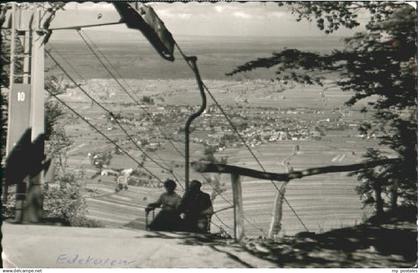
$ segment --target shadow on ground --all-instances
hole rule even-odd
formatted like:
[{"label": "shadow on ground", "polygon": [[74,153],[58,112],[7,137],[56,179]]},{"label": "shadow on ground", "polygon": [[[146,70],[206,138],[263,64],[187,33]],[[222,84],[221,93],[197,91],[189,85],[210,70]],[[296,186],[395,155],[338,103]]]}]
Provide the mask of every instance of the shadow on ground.
[{"label": "shadow on ground", "polygon": [[143,238],[177,239],[186,245],[203,245],[211,247],[216,251],[223,252],[231,258],[247,267],[254,267],[241,253],[246,253],[275,264],[279,267],[293,267],[297,268],[308,267],[322,267],[343,268],[362,267],[379,268],[383,267],[392,268],[417,267],[417,226],[416,222],[417,210],[409,212],[401,210],[387,215],[380,219],[372,218],[363,224],[352,227],[337,229],[319,234],[304,232],[300,233],[295,236],[272,240],[266,239],[246,238],[239,244],[230,239],[222,238],[218,234],[204,235],[186,233],[156,232],[150,233]]},{"label": "shadow on ground", "polygon": [[390,268],[413,267],[417,266],[417,226],[416,221],[417,209],[411,211],[401,210],[385,215],[380,219],[372,218],[363,224],[352,227],[337,229],[319,234],[303,232],[293,237],[287,237],[277,240],[249,240],[244,243],[244,248],[260,258],[271,260],[281,267],[386,267]]}]

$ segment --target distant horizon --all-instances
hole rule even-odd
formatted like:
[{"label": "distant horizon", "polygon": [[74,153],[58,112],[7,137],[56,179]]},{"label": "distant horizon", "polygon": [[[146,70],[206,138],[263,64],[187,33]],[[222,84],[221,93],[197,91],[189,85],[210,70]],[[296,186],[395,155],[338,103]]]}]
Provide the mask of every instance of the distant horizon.
[{"label": "distant horizon", "polygon": [[[336,40],[343,39],[349,37],[348,35],[322,35],[324,36],[309,34],[311,35],[299,35],[295,36],[291,35],[246,35],[248,36],[240,35],[226,35],[222,34],[218,35],[211,34],[207,35],[185,34],[176,34],[178,35],[173,35],[174,39],[181,38],[224,38],[226,39],[231,38],[235,39],[240,40],[274,39],[275,40],[283,38],[292,39],[306,39],[304,38],[316,39],[317,38],[321,40],[327,39],[328,40]],[[107,33],[106,37],[98,37],[102,41],[110,39],[109,32],[117,33],[122,37],[113,37],[112,41],[106,41],[117,43],[131,42],[138,37],[143,37],[142,33],[130,32],[121,32],[114,30],[111,31],[107,30],[85,30],[93,36],[101,36]],[[62,35],[53,35],[58,33],[56,31],[52,36],[51,41],[56,42],[62,41],[69,42],[77,42],[78,40],[71,37],[66,37]],[[126,39],[129,37],[134,39]],[[117,39],[119,38],[124,38],[121,40]]]},{"label": "distant horizon", "polygon": [[[181,36],[186,37],[184,36],[193,37],[234,37],[239,38],[256,37],[261,38],[259,37],[276,38],[281,38],[285,37],[292,38],[294,37],[299,38],[305,37],[316,38],[341,38],[348,37],[348,35],[331,35],[327,34],[321,35],[310,34],[306,35],[255,35],[257,34],[251,35],[241,35],[235,34],[231,35],[225,34],[216,34],[218,35],[212,34],[205,35],[201,34],[180,34],[180,33],[176,36]],[[117,30],[92,30],[86,29],[85,31],[101,33],[109,33],[109,32],[125,34],[125,35],[132,34],[136,34],[137,31],[129,32],[121,32]]]}]

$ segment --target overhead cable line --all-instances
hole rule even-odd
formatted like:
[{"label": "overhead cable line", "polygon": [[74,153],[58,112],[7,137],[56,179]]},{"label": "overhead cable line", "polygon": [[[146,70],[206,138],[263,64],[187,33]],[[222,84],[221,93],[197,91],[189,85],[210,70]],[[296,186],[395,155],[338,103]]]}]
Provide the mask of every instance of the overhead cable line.
[{"label": "overhead cable line", "polygon": [[[151,156],[140,147],[128,132],[121,124],[118,120],[114,113],[108,109],[99,102],[88,93],[83,87],[79,86],[77,87],[91,100],[112,117],[124,133],[135,146],[148,158],[158,166],[162,168],[163,169],[167,168],[158,162],[154,160]],[[56,59],[52,56],[48,50],[46,52],[48,55],[56,64],[63,72],[73,83],[77,85],[77,83],[71,76],[64,68],[64,67],[60,65]]]},{"label": "overhead cable line", "polygon": [[[84,121],[92,128],[102,136],[108,140],[110,142],[116,147],[119,149],[131,159],[144,169],[152,176],[159,180],[160,182],[164,182],[162,180],[146,168],[141,166],[141,162],[140,162],[132,156],[124,149],[118,144],[107,136],[100,130],[94,125],[87,120],[86,118],[81,115],[75,110],[61,99],[57,97],[57,95],[50,91],[46,90],[47,92],[65,106],[72,112]],[[225,226],[230,229],[232,229],[216,215],[214,216]],[[210,222],[214,225],[220,229],[224,229],[219,225],[218,225],[213,222]]]},{"label": "overhead cable line", "polygon": [[[84,42],[94,55],[100,62],[105,69],[109,71],[106,67],[105,62],[104,64],[96,53],[95,55],[94,47],[99,54],[100,54],[110,67],[110,70],[113,70],[126,85],[127,87],[131,89],[129,85],[118,71],[112,64],[106,56],[92,40],[86,32],[80,30],[78,32]],[[119,81],[111,72],[110,74],[119,85],[129,96],[135,103],[141,106],[136,99],[129,95],[129,92]],[[177,153],[181,156],[185,158],[185,156],[175,145],[169,138],[166,138],[172,145]],[[248,218],[244,217],[246,221],[265,234],[265,231],[254,224]],[[229,205],[233,206],[233,204],[220,192],[220,197],[226,201]],[[142,108],[141,108],[147,115],[148,113],[149,118],[153,121],[153,116],[149,112]],[[216,213],[215,216],[221,223],[224,223]],[[214,187],[210,182],[209,185],[214,191],[215,189]],[[163,136],[166,135],[161,131],[159,127],[157,127]],[[205,179],[207,178],[201,173],[199,174]],[[224,225],[231,229],[232,229],[225,224]],[[131,92],[134,94],[136,92]]]},{"label": "overhead cable line", "polygon": [[[120,87],[130,98],[135,104],[139,106],[142,111],[153,121],[153,116],[150,112],[143,108],[143,105],[139,103],[139,99],[137,95],[132,89],[130,85],[112,64],[106,56],[100,49],[93,41],[86,32],[85,33],[81,29],[78,33],[88,48],[94,55],[105,69],[108,71],[111,76],[117,83]],[[168,136],[166,136],[164,132],[158,127],[157,128],[165,139],[168,140],[173,147],[178,153],[183,154],[175,145]],[[96,53],[97,51],[112,69],[108,69],[106,65]],[[120,82],[120,78],[124,82],[127,88]],[[113,70],[118,77],[118,79],[114,74],[109,71]]]},{"label": "overhead cable line", "polygon": [[[88,48],[92,53],[98,60],[105,69],[117,83],[120,87],[132,100],[135,103],[147,114],[153,122],[153,116],[147,111],[146,111],[138,101],[127,89],[121,82],[117,77],[118,76],[124,81],[127,87],[131,89],[129,85],[118,71],[112,64],[106,56],[92,40],[86,33],[81,30],[76,30]],[[186,157],[175,145],[169,138],[166,138],[174,148],[182,157]],[[257,226],[248,219],[244,217],[246,221],[265,234],[265,231]],[[221,194],[219,194],[225,201],[231,205],[234,205]],[[100,54],[110,67],[109,69],[103,61],[98,54]],[[165,134],[161,131],[159,127],[157,127],[163,136],[165,137]],[[215,217],[219,219],[219,221],[223,223],[223,222],[216,214]],[[200,173],[203,178],[206,179],[204,175]],[[216,189],[209,183],[211,188]],[[113,70],[114,72],[110,71]]]},{"label": "overhead cable line", "polygon": [[[55,49],[55,53],[61,57],[66,63],[71,68],[76,72],[77,72],[68,60],[56,50]],[[225,223],[224,224],[223,220],[217,215],[214,216],[226,227],[230,229],[233,229],[230,227]],[[224,196],[220,194],[220,196],[228,202],[229,202]],[[118,71],[115,68],[115,72],[119,75],[120,75]],[[213,224],[218,227],[221,228],[221,227],[216,224],[212,223]],[[111,64],[108,59],[107,61],[110,66]],[[84,78],[79,74],[78,74],[80,78]],[[101,53],[104,58],[106,56]],[[211,184],[209,185],[212,187],[213,187]],[[182,152],[181,155],[183,156]],[[183,185],[181,184],[180,184],[181,186]],[[127,82],[126,84],[128,85]],[[66,76],[68,76],[67,74]],[[179,151],[178,149],[177,151]]]},{"label": "overhead cable line", "polygon": [[[246,142],[242,135],[239,132],[236,127],[227,115],[226,113],[218,102],[210,91],[206,85],[204,85],[204,87],[224,116],[229,123],[233,130],[239,137],[256,161],[257,163],[264,172],[266,172],[266,170],[259,159],[257,157],[250,147]],[[283,196],[284,201],[285,201],[288,206],[292,211],[306,231],[310,231],[309,230],[306,226],[301,218],[289,202],[285,196]],[[270,180],[273,185],[277,191],[280,191],[279,187],[277,186],[273,180]]]},{"label": "overhead cable line", "polygon": [[55,94],[47,89],[45,90],[58,101],[65,106],[72,112],[77,116],[83,120],[85,122],[98,133],[106,139],[125,154],[127,156],[131,159],[138,164],[138,166],[144,169],[147,173],[161,182],[163,182],[162,180],[147,168],[141,165],[143,164],[130,154],[122,147],[117,143],[105,134],[83,116],[80,114]]},{"label": "overhead cable line", "polygon": [[[67,108],[73,113],[80,118],[85,122],[98,133],[119,149],[127,156],[135,162],[146,171],[150,175],[154,177],[161,182],[163,182],[159,177],[146,168],[142,166],[141,162],[140,162],[135,158],[131,155],[122,147],[113,140],[106,135],[99,129],[80,114],[65,102],[52,92],[49,91],[49,90],[45,90],[53,97]],[[232,229],[216,215],[214,216],[226,227],[230,229]],[[223,230],[222,226],[215,224],[213,221],[210,223]]]},{"label": "overhead cable line", "polygon": [[[81,75],[77,71],[74,67],[59,51],[55,49],[51,46],[50,47],[50,54],[53,50],[54,52],[54,53],[61,57],[61,58],[75,73],[78,77],[85,81],[87,80]],[[116,69],[114,69],[116,73],[120,75]],[[160,160],[163,161],[165,161],[164,160],[159,157]],[[110,65],[112,64],[110,63],[109,63]],[[104,54],[103,56],[105,57]],[[127,82],[126,84],[128,85]]]},{"label": "overhead cable line", "polygon": [[68,58],[65,58],[63,53],[50,45],[49,44],[50,50],[50,52],[54,51],[55,53],[56,54],[61,57],[61,58],[74,73],[80,79],[84,81],[86,81],[86,80],[77,70],[67,59]]},{"label": "overhead cable line", "polygon": [[[221,219],[217,214],[214,214],[214,216],[218,219],[220,223],[226,227],[231,230],[233,230],[233,228],[228,225],[222,220]],[[221,226],[216,224],[212,221],[210,222],[220,229],[224,229]]]},{"label": "overhead cable line", "polygon": [[[158,166],[163,169],[167,171],[172,172],[173,171],[169,169],[158,162],[154,159],[142,148],[141,148],[128,132],[122,125],[118,120],[114,113],[108,109],[99,102],[88,93],[84,88],[77,84],[77,83],[72,77],[56,59],[52,55],[47,49],[46,52],[47,54],[51,59],[75,85],[91,100],[112,117],[116,123],[124,133],[129,139],[136,147],[138,149],[149,159]],[[174,176],[176,180],[178,179]]]},{"label": "overhead cable line", "polygon": [[[121,88],[133,101],[134,102],[152,119],[154,117],[149,112],[145,110],[142,106],[137,100],[126,88],[120,81],[114,73],[107,66],[102,60],[89,42],[84,36],[85,35],[87,36],[85,32],[84,35],[83,35],[81,30],[77,30],[78,33],[88,48],[97,59],[104,68]],[[163,166],[161,165],[160,167],[170,173],[175,179],[182,188],[183,188],[179,180],[175,174],[175,172],[169,167]],[[122,78],[120,74],[118,72],[112,65],[106,57],[99,49],[97,46],[96,48],[107,61],[109,65],[115,72],[115,73],[119,74],[121,78]],[[157,127],[161,134],[165,137],[165,136],[158,126]],[[162,162],[165,161],[158,156],[157,156]],[[174,147],[176,149],[175,145],[171,142],[171,143]],[[152,161],[156,163],[154,160],[149,157]],[[91,43],[93,44],[92,40]],[[127,82],[126,83],[128,86]]]},{"label": "overhead cable line", "polygon": [[[194,68],[189,61],[188,57],[185,55],[177,43],[175,43],[175,45],[185,61],[194,73]],[[263,234],[267,235],[265,231],[261,228],[259,228],[256,224],[251,222],[250,220],[245,217],[244,218],[249,224],[253,225],[256,229],[261,231]],[[211,97],[218,107],[224,112],[224,111],[218,103],[212,94],[210,94],[211,96]],[[204,82],[201,81],[201,83],[208,93],[210,93],[210,90],[207,87],[204,83]],[[223,199],[233,206],[233,204],[229,201],[221,194],[220,194]],[[233,123],[229,120],[231,124],[232,127]],[[226,115],[225,117],[227,117]]]},{"label": "overhead cable line", "polygon": [[[108,71],[111,76],[117,83],[120,87],[131,99],[134,103],[138,105],[143,112],[153,121],[153,115],[145,109],[144,109],[142,104],[139,103],[139,99],[136,94],[131,88],[127,81],[122,76],[106,56],[100,49],[92,40],[87,33],[81,30],[78,30],[78,33],[88,48],[94,55],[105,69]],[[166,136],[164,132],[158,127],[158,129],[165,139],[169,141],[172,146],[179,154],[183,154],[175,145],[170,138]],[[108,69],[108,68],[95,51],[95,49],[103,58],[112,69]],[[121,83],[119,79],[123,81],[128,88],[128,89]],[[115,71],[115,75],[116,73],[119,78],[117,78],[111,71],[111,70]]]},{"label": "overhead cable line", "polygon": [[[50,92],[48,92],[52,95],[61,103],[71,110],[74,113],[83,120],[90,126],[103,136],[137,163],[140,165],[140,163],[130,155],[120,146],[115,142],[109,138],[98,129],[86,119],[78,113],[66,103]],[[68,72],[64,70],[62,66],[60,66],[56,59],[47,51],[48,56],[50,57],[63,72],[73,83],[77,85],[72,77],[68,73]],[[70,68],[74,70],[79,77],[83,79],[83,78],[71,64],[68,60],[55,49],[56,54],[60,56],[66,63]],[[81,91],[90,98],[94,102],[100,107],[111,115],[116,120],[115,116],[109,110],[104,107],[86,92]],[[232,230],[232,227],[228,226],[216,213],[215,216],[219,221],[221,223],[226,227]],[[216,224],[212,221],[211,223],[220,229],[224,229],[222,227]],[[162,182],[159,178],[149,171],[147,170],[151,175],[155,177]],[[218,194],[225,199],[229,204],[229,202],[222,194]],[[124,128],[120,128],[125,132],[128,135]],[[107,61],[110,65],[111,64],[108,59]],[[119,74],[117,70],[115,70],[117,74]],[[106,58],[105,55],[102,56]],[[213,186],[210,184],[211,188]]]},{"label": "overhead cable line", "polygon": [[[206,85],[205,85],[203,81],[202,84],[204,88],[210,96],[213,101],[219,109],[234,131],[251,154],[258,164],[263,171],[266,172],[266,170],[251,148],[246,142],[242,135],[239,132],[227,114]],[[309,230],[303,222],[299,215],[297,213],[288,201],[284,195],[284,199],[289,208],[290,208],[306,231],[310,231]],[[176,42],[175,45],[178,50],[185,61],[190,68],[190,69],[194,71],[194,69],[190,63],[188,62],[188,58],[183,52],[179,45]],[[277,186],[273,180],[270,180],[273,185],[277,191],[280,191],[279,187]]]}]

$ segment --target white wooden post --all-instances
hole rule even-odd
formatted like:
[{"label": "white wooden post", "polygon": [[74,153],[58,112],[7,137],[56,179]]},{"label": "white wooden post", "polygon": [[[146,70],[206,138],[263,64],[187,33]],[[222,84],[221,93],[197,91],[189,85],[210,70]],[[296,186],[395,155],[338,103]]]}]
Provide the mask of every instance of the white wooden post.
[{"label": "white wooden post", "polygon": [[[286,188],[288,181],[284,181],[279,189],[276,193],[275,199],[274,202],[272,214],[272,218],[268,234],[268,237],[272,239],[281,231],[282,209],[283,205]],[[286,174],[290,172],[290,169],[288,165],[285,165]]]},{"label": "white wooden post", "polygon": [[241,241],[245,233],[244,224],[243,199],[242,201],[242,189],[241,185],[240,176],[237,174],[231,174],[232,191],[233,195],[234,213],[234,239],[238,241]]},{"label": "white wooden post", "polygon": [[272,218],[268,234],[268,238],[272,238],[280,232],[281,228],[282,210],[282,206],[284,201],[284,197],[286,189],[286,186],[287,182],[283,182],[282,185],[276,193],[273,209],[272,216]]},{"label": "white wooden post", "polygon": [[[35,164],[40,165],[44,155],[44,121],[45,117],[44,108],[44,96],[45,91],[44,80],[44,46],[43,41],[44,33],[40,32],[40,26],[41,8],[38,8],[35,12],[34,20],[32,45],[31,80],[31,91],[32,95],[31,112],[31,129],[32,127],[31,139],[32,143],[37,142],[39,145],[35,148],[33,156],[36,161]],[[41,220],[42,212],[42,205],[43,201],[42,194],[42,185],[43,172],[41,169],[31,177],[26,198],[25,204],[23,222],[38,222]]]},{"label": "white wooden post", "polygon": [[30,29],[26,31],[25,30],[24,43],[24,53],[23,76],[23,83],[25,84],[29,84],[30,82],[30,71],[31,57],[30,59],[31,53],[31,42],[32,34],[31,36],[31,31]]},{"label": "white wooden post", "polygon": [[[15,144],[10,141],[12,133],[10,129],[10,124],[12,124],[12,107],[11,107],[14,94],[15,81],[16,51],[16,28],[17,24],[16,15],[17,11],[15,2],[12,4],[11,25],[11,39],[10,43],[11,47],[10,54],[10,77],[9,81],[8,116],[8,128],[7,132],[6,153],[6,158],[8,157],[9,153],[13,148]],[[15,215],[15,221],[19,223],[22,219],[24,202],[22,194],[23,189],[21,181],[17,181],[16,192]],[[3,201],[7,200],[8,188],[5,184],[4,189]]]}]

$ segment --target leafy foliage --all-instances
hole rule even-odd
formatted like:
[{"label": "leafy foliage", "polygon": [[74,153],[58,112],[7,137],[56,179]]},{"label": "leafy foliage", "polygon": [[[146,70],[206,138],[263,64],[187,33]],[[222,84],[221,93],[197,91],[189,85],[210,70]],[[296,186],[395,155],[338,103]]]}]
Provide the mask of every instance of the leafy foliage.
[{"label": "leafy foliage", "polygon": [[76,176],[73,174],[66,173],[57,175],[53,178],[56,183],[44,183],[44,201],[43,206],[45,217],[50,218],[62,219],[69,225],[73,226],[90,227],[101,227],[103,225],[97,221],[86,218],[86,209],[87,207],[86,202],[81,193],[81,182],[83,178],[83,175]]},{"label": "leafy foliage", "polygon": [[[365,182],[356,187],[356,191],[363,197],[364,201],[364,205],[372,205],[376,204],[376,208],[377,214],[383,214],[383,205],[384,201],[382,195],[388,185],[388,181],[385,176],[388,170],[389,166],[381,166],[379,167],[370,169],[362,171],[357,171],[352,173],[351,175],[355,175],[359,180]],[[366,158],[371,159],[369,160],[376,159],[378,160],[387,158],[382,156],[379,152],[373,149],[368,149],[368,151],[366,154]]]},{"label": "leafy foliage", "polygon": [[72,174],[67,174],[56,176],[54,180],[58,183],[44,183],[44,201],[43,205],[44,211],[49,217],[57,217],[63,219],[68,219],[70,222],[76,217],[85,211],[86,207],[85,199],[81,198],[81,192],[80,194],[81,187],[80,183],[76,177]]},{"label": "leafy foliage", "polygon": [[[402,160],[394,165],[386,166],[379,173],[375,170],[360,171],[354,174],[363,181],[358,190],[367,205],[374,199],[370,198],[375,191],[394,195],[392,207],[396,207],[396,195],[402,198],[401,204],[417,205],[417,56],[417,10],[406,3],[376,2],[288,2],[279,4],[289,7],[292,13],[296,14],[298,21],[303,20],[316,21],[318,28],[328,34],[342,28],[353,28],[360,25],[360,15],[370,15],[364,32],[359,32],[345,40],[346,46],[344,50],[335,50],[327,54],[320,54],[292,49],[285,49],[267,58],[260,58],[246,63],[226,74],[231,75],[262,68],[272,68],[276,69],[273,81],[286,82],[291,81],[303,84],[323,84],[326,73],[334,73],[337,79],[336,84],[344,91],[353,92],[352,97],[345,103],[350,106],[366,98],[374,96],[377,100],[361,111],[371,111],[374,119],[363,123],[360,130],[365,133],[379,132],[380,144],[392,149]],[[369,150],[366,154],[366,159],[373,160],[386,156],[382,151]],[[379,201],[379,194],[374,202]]]},{"label": "leafy foliage", "polygon": [[292,2],[279,3],[280,6],[288,5],[292,13],[297,15],[297,21],[300,21],[304,19],[310,21],[316,21],[318,28],[328,34],[332,33],[342,27],[351,29],[360,25],[359,16],[366,14],[368,12],[371,14],[369,24],[374,24],[378,22],[386,20],[388,15],[393,12],[393,9],[398,6],[398,4],[392,3],[369,2],[337,1],[326,1],[322,2],[314,1],[303,2]]}]

